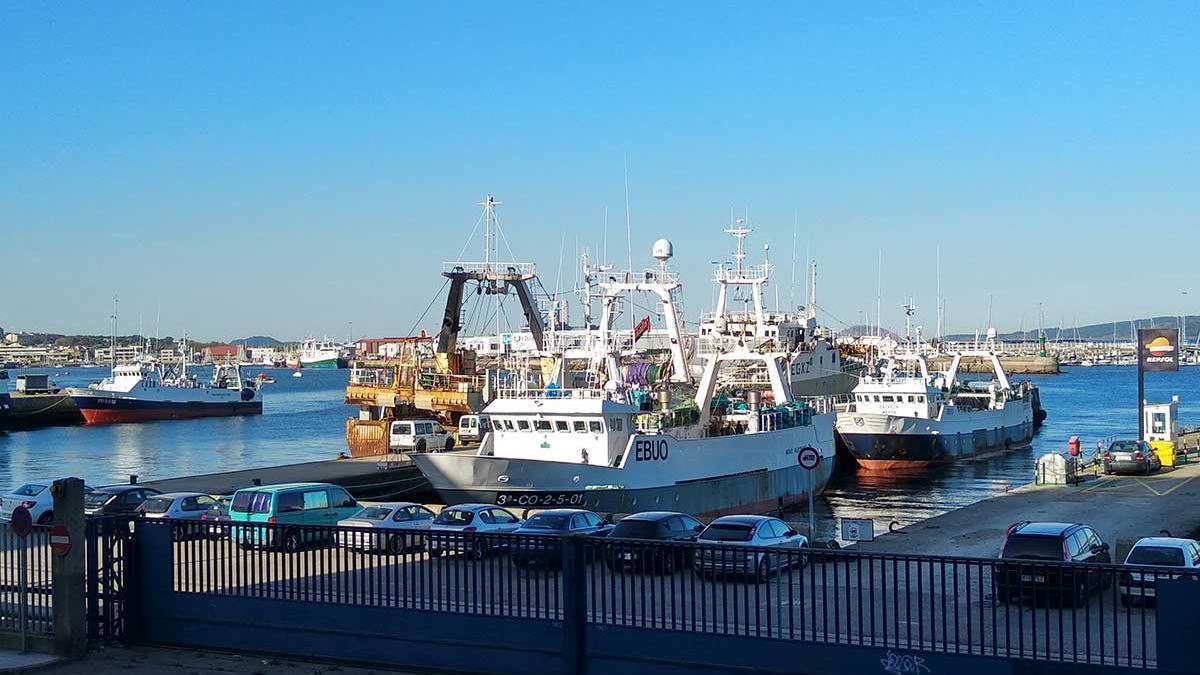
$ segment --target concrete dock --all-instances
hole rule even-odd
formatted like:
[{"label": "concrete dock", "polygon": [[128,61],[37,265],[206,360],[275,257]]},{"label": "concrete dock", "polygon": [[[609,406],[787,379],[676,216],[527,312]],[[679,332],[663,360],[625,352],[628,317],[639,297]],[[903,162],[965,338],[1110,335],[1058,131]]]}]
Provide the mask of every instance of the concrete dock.
[{"label": "concrete dock", "polygon": [[357,498],[372,500],[424,500],[431,495],[428,482],[405,455],[399,453],[381,457],[347,458],[181,477],[140,482],[144,485],[165,492],[188,491],[212,494],[231,494],[238,489],[254,485],[256,480],[262,485],[299,482],[318,482],[333,483],[346,488]]},{"label": "concrete dock", "polygon": [[1190,463],[1163,470],[1151,476],[1103,476],[1074,485],[1026,485],[999,496],[934,517],[856,545],[860,550],[873,552],[990,557],[997,557],[1007,529],[1012,523],[1026,520],[1078,522],[1090,525],[1113,547],[1114,562],[1121,562],[1126,551],[1139,537],[1159,535],[1165,529],[1175,536],[1191,536],[1200,525],[1200,513],[1193,508],[1200,496],[1200,463]]}]

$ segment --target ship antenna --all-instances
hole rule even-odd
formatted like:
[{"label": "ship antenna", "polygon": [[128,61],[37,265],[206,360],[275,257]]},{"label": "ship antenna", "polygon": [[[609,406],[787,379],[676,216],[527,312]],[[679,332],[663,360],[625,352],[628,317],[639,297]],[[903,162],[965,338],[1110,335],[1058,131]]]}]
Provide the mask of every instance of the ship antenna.
[{"label": "ship antenna", "polygon": [[[625,202],[627,241],[627,269],[631,279],[633,274],[632,255],[631,226],[631,216],[629,190],[629,177],[627,152],[624,156],[624,180]],[[635,317],[631,300],[630,305],[630,311],[631,331],[636,330]]]},{"label": "ship antenna", "polygon": [[110,371],[115,369],[116,361],[116,354],[115,349],[119,301],[118,296],[114,295],[114,310],[112,316],[110,317],[112,321],[112,337],[110,345]]}]

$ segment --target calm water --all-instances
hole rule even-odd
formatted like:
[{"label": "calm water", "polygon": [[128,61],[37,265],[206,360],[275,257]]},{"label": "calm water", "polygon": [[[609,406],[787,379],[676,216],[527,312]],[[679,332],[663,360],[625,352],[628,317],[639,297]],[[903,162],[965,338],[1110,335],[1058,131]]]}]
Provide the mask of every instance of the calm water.
[{"label": "calm water", "polygon": [[[144,480],[332,458],[344,449],[344,420],[357,414],[357,408],[342,404],[348,370],[307,370],[297,379],[284,369],[266,369],[278,382],[267,386],[263,416],[35,430],[0,434],[0,486],[17,485],[27,480],[76,474],[94,485],[125,481],[132,472]],[[876,519],[878,529],[893,521],[905,524],[992,496],[1032,480],[1034,459],[1047,451],[1065,449],[1068,436],[1079,435],[1088,449],[1098,440],[1111,435],[1136,436],[1136,370],[1128,367],[1070,368],[1064,375],[1031,377],[1040,387],[1049,418],[1028,449],[986,459],[962,462],[931,473],[883,481],[850,471],[840,471],[817,505],[823,539],[834,535],[834,517],[860,517]],[[1188,425],[1200,425],[1200,368],[1187,368],[1175,373],[1147,375],[1147,399],[1166,402],[1172,394],[1180,396],[1181,421]],[[107,375],[106,368],[47,371],[61,385],[85,385]],[[247,374],[256,375],[260,369],[246,369]]]}]

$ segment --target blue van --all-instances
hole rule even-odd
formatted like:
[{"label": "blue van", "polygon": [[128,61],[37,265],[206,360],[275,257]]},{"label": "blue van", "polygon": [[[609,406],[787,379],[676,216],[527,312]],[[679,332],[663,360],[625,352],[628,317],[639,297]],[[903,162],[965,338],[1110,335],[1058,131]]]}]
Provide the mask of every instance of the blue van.
[{"label": "blue van", "polygon": [[[237,490],[228,508],[232,524],[230,531],[233,541],[245,547],[270,546],[296,552],[305,542],[332,539],[338,522],[358,512],[362,507],[343,487],[325,483],[292,483],[267,486],[259,486]],[[238,527],[237,523],[269,523],[277,526],[273,528],[249,527]],[[320,525],[329,529],[290,527],[289,526]]]}]

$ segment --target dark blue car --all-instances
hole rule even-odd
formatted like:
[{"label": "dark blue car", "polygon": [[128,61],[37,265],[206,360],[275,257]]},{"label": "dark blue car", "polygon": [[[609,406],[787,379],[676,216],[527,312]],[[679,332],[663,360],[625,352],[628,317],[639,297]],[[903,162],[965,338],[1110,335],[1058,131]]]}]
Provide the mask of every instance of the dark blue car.
[{"label": "dark blue car", "polygon": [[540,512],[528,518],[513,534],[522,536],[513,542],[510,556],[514,564],[521,566],[535,564],[556,565],[561,562],[561,551],[560,540],[562,536],[573,535],[596,537],[605,537],[611,531],[612,525],[593,512],[579,509],[553,509]]}]

